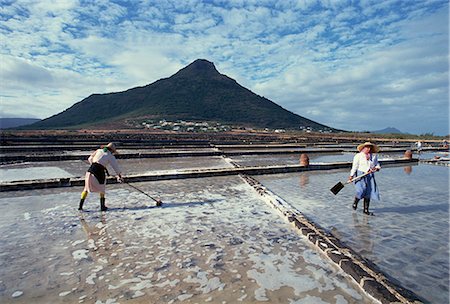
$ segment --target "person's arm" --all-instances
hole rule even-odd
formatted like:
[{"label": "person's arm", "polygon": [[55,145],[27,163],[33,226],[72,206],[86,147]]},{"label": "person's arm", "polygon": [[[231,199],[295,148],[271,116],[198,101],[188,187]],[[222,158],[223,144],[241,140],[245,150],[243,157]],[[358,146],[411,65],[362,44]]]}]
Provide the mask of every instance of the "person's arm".
[{"label": "person's arm", "polygon": [[115,172],[116,173],[118,182],[123,182],[123,180],[120,167],[118,163],[116,158],[111,154],[110,157],[110,163]]},{"label": "person's arm", "polygon": [[374,167],[370,168],[370,172],[375,172],[380,170],[381,168],[381,166],[378,160],[378,158],[377,154],[373,154],[373,166]]},{"label": "person's arm", "polygon": [[95,156],[97,152],[97,150],[95,150],[90,156],[88,159],[89,163],[92,164]]},{"label": "person's arm", "polygon": [[351,180],[356,173],[357,170],[359,166],[359,153],[354,156],[352,166],[348,180]]}]

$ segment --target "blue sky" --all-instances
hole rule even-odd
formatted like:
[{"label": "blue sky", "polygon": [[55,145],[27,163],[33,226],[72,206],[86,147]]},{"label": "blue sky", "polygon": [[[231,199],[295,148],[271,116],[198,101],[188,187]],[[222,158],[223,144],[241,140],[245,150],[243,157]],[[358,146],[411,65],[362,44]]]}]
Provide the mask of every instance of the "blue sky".
[{"label": "blue sky", "polygon": [[449,134],[449,94],[448,87],[449,49],[448,24],[449,6],[447,0],[420,0],[384,1],[380,0],[342,1],[323,0],[245,1],[232,0],[188,1],[101,0],[91,1],[67,0],[14,1],[0,0],[0,35],[1,117],[31,117],[44,118],[60,112],[73,104],[94,93],[116,92],[151,83],[159,79],[168,77],[196,59],[201,58],[214,62],[219,72],[235,79],[242,85],[295,113],[332,127],[353,131],[381,129],[390,126],[414,134],[432,133],[439,135]]}]

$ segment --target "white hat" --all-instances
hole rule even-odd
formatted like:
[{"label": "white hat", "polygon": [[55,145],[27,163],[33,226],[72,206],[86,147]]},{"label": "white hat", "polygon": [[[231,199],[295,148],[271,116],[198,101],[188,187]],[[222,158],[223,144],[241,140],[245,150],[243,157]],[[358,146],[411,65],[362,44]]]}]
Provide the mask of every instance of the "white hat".
[{"label": "white hat", "polygon": [[364,147],[369,146],[371,147],[371,152],[376,153],[378,153],[380,150],[378,146],[377,145],[370,142],[366,142],[364,143],[359,145],[358,144],[357,149],[360,153],[361,151]]},{"label": "white hat", "polygon": [[109,143],[105,146],[101,147],[104,148],[108,148],[111,152],[112,153],[116,153],[116,154],[118,153],[116,149],[115,144],[111,142],[112,143]]}]

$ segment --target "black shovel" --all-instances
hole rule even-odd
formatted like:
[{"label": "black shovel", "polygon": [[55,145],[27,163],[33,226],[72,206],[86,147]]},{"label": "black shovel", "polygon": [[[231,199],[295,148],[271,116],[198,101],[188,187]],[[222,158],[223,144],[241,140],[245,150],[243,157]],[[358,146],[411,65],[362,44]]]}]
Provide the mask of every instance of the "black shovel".
[{"label": "black shovel", "polygon": [[335,195],[336,195],[343,189],[345,185],[349,184],[363,177],[372,173],[374,172],[369,172],[364,174],[363,174],[345,182],[345,184],[341,182],[339,182],[330,189],[331,192]]}]

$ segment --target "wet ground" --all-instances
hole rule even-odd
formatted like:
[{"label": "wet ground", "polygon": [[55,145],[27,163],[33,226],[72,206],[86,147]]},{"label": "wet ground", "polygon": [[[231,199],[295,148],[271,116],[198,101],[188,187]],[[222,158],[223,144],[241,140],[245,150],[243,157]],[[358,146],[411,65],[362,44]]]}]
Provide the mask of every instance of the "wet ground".
[{"label": "wet ground", "polygon": [[[349,278],[318,252],[270,207],[255,194],[254,190],[238,177],[222,177],[133,184],[152,196],[161,197],[164,203],[163,208],[155,208],[153,200],[125,184],[107,186],[107,203],[112,209],[104,214],[99,212],[98,196],[89,196],[84,213],[76,211],[81,188],[67,188],[0,193],[0,270],[0,303],[148,303],[149,299],[154,303],[251,303],[258,302],[283,303],[369,303],[373,302]],[[374,262],[390,276],[432,303],[447,303],[449,299],[449,183],[448,168],[423,164],[416,166],[383,168],[377,175],[383,201],[370,204],[375,217],[367,217],[351,209],[353,186],[346,186],[336,197],[328,190],[337,182],[346,180],[348,171],[340,170],[259,176],[254,177],[318,224],[338,237],[364,257]],[[222,156],[142,159],[120,159],[119,163],[126,175],[208,168],[223,168],[232,166]],[[61,161],[11,164],[0,166],[0,181],[72,177],[83,176],[88,166],[86,161]],[[233,161],[243,166],[289,165],[299,163],[299,155],[277,155],[232,156]],[[348,162],[352,160],[354,153],[315,154],[308,154],[311,163]],[[401,158],[403,153],[380,153],[379,159]],[[423,153],[419,156],[430,160],[436,153]]]},{"label": "wet ground", "polygon": [[344,273],[322,256],[281,217],[261,200],[250,186],[237,176],[201,179],[142,183],[134,185],[152,195],[161,196],[164,206],[156,209],[150,199],[127,185],[108,185],[107,204],[111,209],[105,213],[99,212],[98,197],[90,194],[85,205],[85,212],[80,213],[76,210],[81,189],[74,188],[0,193],[0,245],[2,249],[0,261],[0,301],[4,303],[147,303],[251,303],[259,302],[274,303],[373,303]]},{"label": "wet ground", "polygon": [[348,176],[348,171],[314,172],[260,176],[256,177],[261,183],[303,212],[308,217],[339,238],[364,257],[374,262],[385,272],[399,281],[404,286],[412,290],[432,303],[449,303],[449,168],[430,165],[419,165],[410,167],[383,168],[377,175],[377,183],[380,189],[381,201],[371,201],[371,210],[375,213],[375,217],[368,217],[362,214],[362,201],[357,211],[353,211],[352,206],[354,191],[353,185],[347,185],[336,197],[328,190],[339,181],[345,181]]}]

